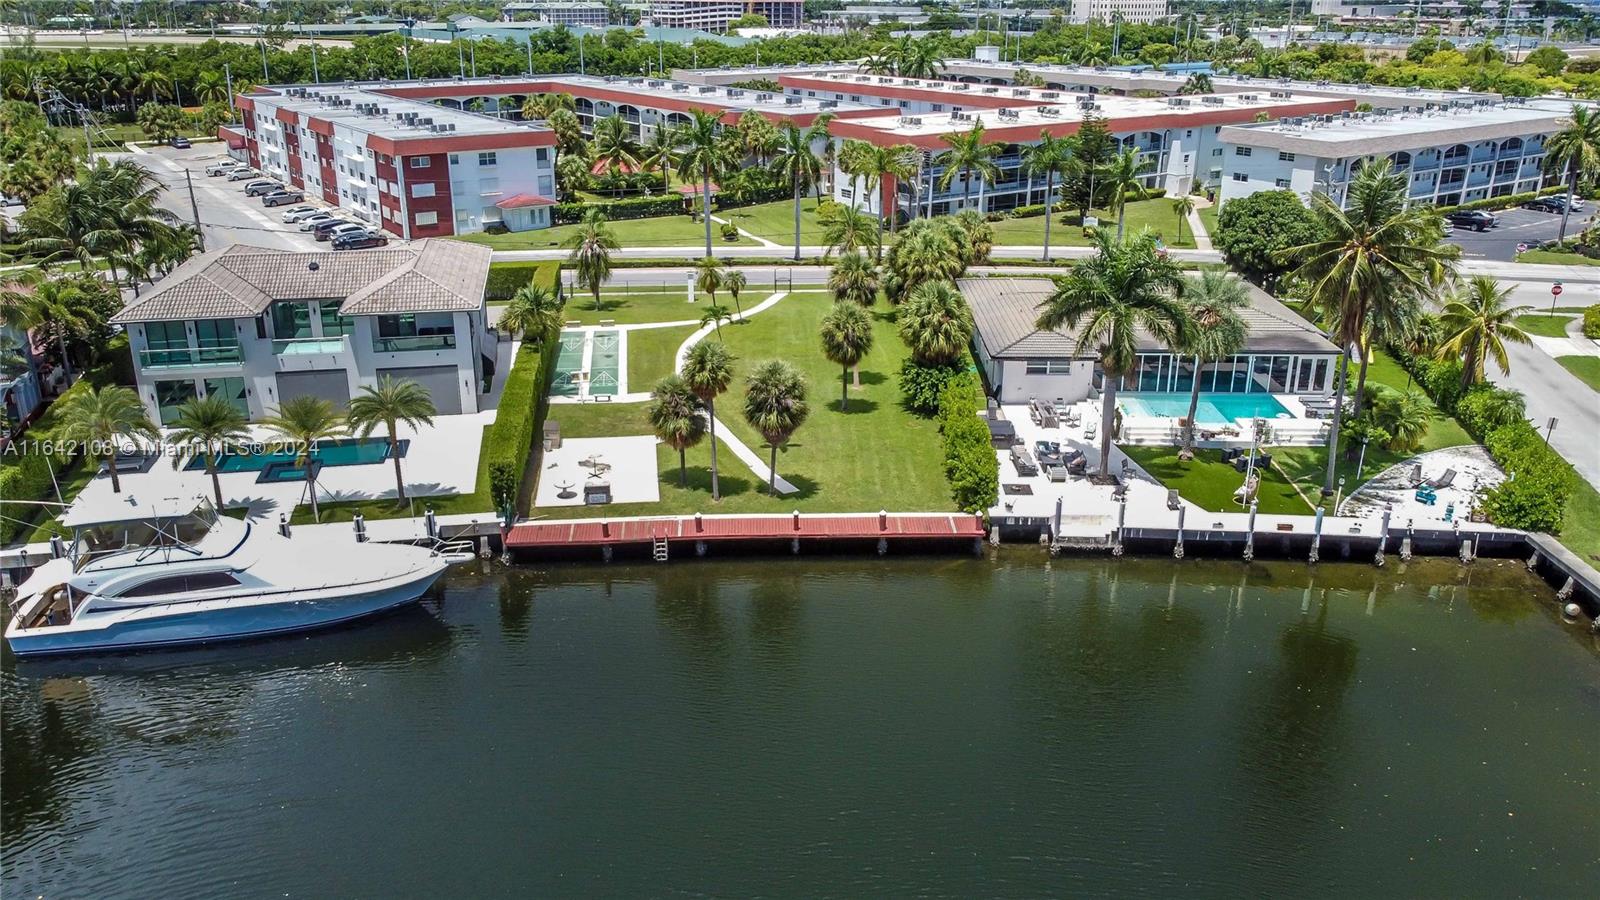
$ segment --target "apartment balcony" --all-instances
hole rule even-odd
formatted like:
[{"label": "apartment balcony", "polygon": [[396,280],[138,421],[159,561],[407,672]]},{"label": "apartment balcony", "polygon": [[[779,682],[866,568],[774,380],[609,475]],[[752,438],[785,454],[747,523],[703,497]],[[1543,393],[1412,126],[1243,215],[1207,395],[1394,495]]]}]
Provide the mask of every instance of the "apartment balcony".
[{"label": "apartment balcony", "polygon": [[1430,171],[1440,168],[1441,164],[1441,159],[1437,156],[1419,157],[1413,159],[1412,165],[1412,169],[1419,172],[1424,171]]},{"label": "apartment balcony", "polygon": [[145,371],[216,367],[237,368],[242,366],[242,349],[237,345],[218,347],[146,350],[138,352],[139,367]]},{"label": "apartment balcony", "polygon": [[1481,163],[1493,161],[1496,157],[1494,151],[1485,148],[1481,148],[1474,151],[1471,155],[1471,163]]},{"label": "apartment balcony", "polygon": [[350,362],[349,352],[350,346],[348,335],[318,338],[308,337],[277,339],[271,342],[272,352],[277,361],[277,368],[282,371],[308,371],[325,368],[343,368]]},{"label": "apartment balcony", "polygon": [[1468,189],[1481,187],[1488,185],[1491,181],[1491,173],[1486,170],[1482,170],[1471,173],[1466,180],[1466,186]]},{"label": "apartment balcony", "polygon": [[452,334],[421,335],[388,337],[374,337],[373,348],[375,352],[386,353],[400,352],[453,350],[456,346],[456,336]]}]

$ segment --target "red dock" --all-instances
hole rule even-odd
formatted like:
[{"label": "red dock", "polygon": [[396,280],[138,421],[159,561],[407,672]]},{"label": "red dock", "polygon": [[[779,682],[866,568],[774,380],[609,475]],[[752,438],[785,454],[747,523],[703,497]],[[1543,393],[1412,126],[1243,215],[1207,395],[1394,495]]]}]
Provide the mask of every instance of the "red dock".
[{"label": "red dock", "polygon": [[792,541],[796,547],[801,542],[881,541],[880,551],[891,543],[983,539],[985,533],[981,518],[975,515],[935,513],[797,514],[783,515],[698,515],[692,516],[520,522],[509,529],[504,538],[506,550],[547,550],[620,547],[626,545],[656,546],[688,542],[709,543]]}]

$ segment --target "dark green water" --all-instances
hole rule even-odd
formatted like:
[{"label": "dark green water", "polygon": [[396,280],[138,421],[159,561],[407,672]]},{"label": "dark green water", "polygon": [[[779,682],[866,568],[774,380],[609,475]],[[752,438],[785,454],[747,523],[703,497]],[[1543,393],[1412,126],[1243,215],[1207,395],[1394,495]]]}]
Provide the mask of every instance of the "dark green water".
[{"label": "dark green water", "polygon": [[3,666],[3,895],[10,897],[396,897],[638,895],[804,896],[1141,894],[1171,896],[1594,896],[1600,881],[1600,660],[1588,635],[1553,618],[1549,590],[1510,563],[1337,566],[1150,561],[1045,561],[1029,552],[991,561],[810,559],[535,569],[454,575],[437,599],[401,615],[321,636],[234,648],[60,664]]}]

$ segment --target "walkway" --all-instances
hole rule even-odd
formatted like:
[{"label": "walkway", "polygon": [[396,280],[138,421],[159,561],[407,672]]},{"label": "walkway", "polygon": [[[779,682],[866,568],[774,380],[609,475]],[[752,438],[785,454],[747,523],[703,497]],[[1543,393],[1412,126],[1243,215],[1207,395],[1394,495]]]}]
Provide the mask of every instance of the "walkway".
[{"label": "walkway", "polygon": [[1197,197],[1195,209],[1190,211],[1187,215],[1186,220],[1191,230],[1198,251],[1212,251],[1213,247],[1211,240],[1199,213],[1200,208],[1208,208],[1213,204],[1201,197]]}]

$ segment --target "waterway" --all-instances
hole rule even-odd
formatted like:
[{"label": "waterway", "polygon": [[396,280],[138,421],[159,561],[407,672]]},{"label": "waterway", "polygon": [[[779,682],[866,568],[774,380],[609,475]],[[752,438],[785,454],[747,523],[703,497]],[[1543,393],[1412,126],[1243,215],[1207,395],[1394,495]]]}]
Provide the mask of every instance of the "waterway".
[{"label": "waterway", "polygon": [[989,558],[742,560],[458,571],[421,607],[367,625],[311,637],[219,649],[64,662],[2,664],[0,894],[18,897],[392,897],[650,895],[798,896],[1142,894],[1172,896],[1592,896],[1600,878],[1600,657],[1588,632],[1559,622],[1549,589],[1508,561],[1371,566],[1152,560],[1047,560],[1032,550]]}]

